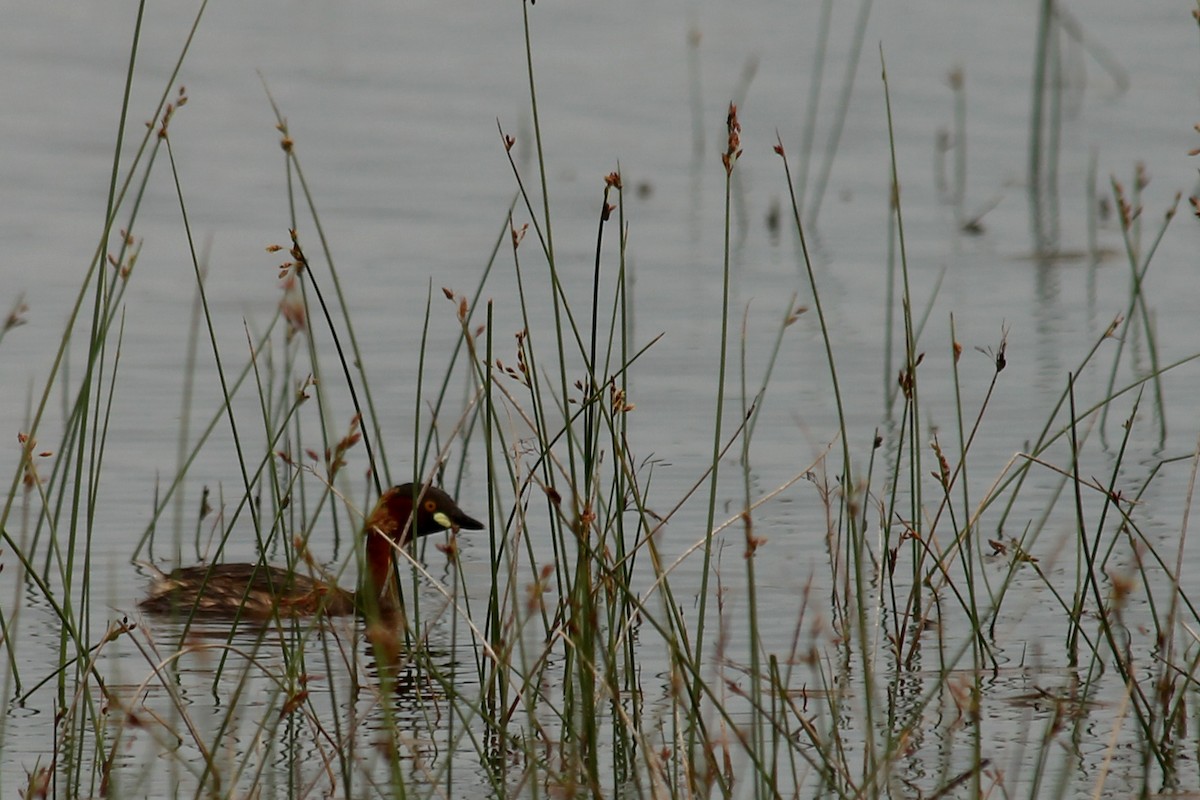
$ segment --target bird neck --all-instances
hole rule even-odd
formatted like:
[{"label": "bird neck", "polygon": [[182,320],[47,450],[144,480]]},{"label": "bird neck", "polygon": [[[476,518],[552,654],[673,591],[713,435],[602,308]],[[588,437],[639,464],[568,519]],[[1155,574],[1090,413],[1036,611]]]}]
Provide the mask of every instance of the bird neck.
[{"label": "bird neck", "polygon": [[368,532],[366,539],[366,570],[363,583],[362,591],[374,598],[381,608],[392,605],[389,601],[393,599],[395,592],[393,577],[393,546],[388,537],[372,530]]},{"label": "bird neck", "polygon": [[365,600],[368,595],[371,599],[363,603],[364,611],[370,611],[372,606],[380,612],[392,612],[399,608],[399,590],[393,577],[394,541],[403,546],[402,536],[411,516],[411,498],[389,491],[380,499],[365,525],[366,553],[366,565],[361,590]]},{"label": "bird neck", "polygon": [[384,614],[393,612],[400,607],[400,592],[396,588],[395,572],[392,568],[396,555],[391,539],[377,530],[368,528],[366,538],[366,570],[362,575],[362,585],[360,593],[365,602],[361,604],[363,611],[369,613],[375,610]]}]

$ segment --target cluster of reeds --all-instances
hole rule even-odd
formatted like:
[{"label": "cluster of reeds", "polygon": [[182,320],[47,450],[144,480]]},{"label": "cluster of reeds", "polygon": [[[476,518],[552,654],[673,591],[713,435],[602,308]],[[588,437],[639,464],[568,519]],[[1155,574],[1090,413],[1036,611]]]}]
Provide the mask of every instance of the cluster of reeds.
[{"label": "cluster of reeds", "polygon": [[[5,567],[19,574],[14,596],[0,599],[5,698],[42,712],[47,749],[32,761],[7,754],[10,715],[0,715],[5,781],[22,767],[24,796],[646,796],[1058,796],[1085,781],[1099,794],[1194,783],[1197,612],[1185,584],[1186,503],[1177,543],[1145,532],[1138,502],[1171,458],[1138,473],[1124,457],[1151,404],[1152,438],[1165,437],[1163,402],[1143,403],[1142,392],[1182,363],[1159,364],[1142,285],[1154,251],[1139,241],[1140,197],[1114,185],[1131,273],[1130,303],[1064,378],[1060,401],[1006,464],[981,466],[969,457],[1010,356],[1003,334],[991,351],[985,386],[964,385],[953,317],[947,352],[924,353],[918,293],[907,272],[900,170],[894,159],[891,187],[901,338],[887,372],[888,430],[852,430],[844,415],[837,345],[828,326],[789,155],[782,142],[744,141],[737,106],[728,107],[724,146],[711,165],[725,176],[723,301],[708,312],[722,329],[712,382],[711,454],[682,496],[664,496],[655,483],[655,462],[636,447],[640,411],[629,381],[656,337],[634,338],[624,179],[617,170],[597,181],[595,246],[589,293],[576,297],[559,269],[528,25],[525,29],[536,164],[528,176],[511,156],[514,138],[499,132],[518,190],[475,289],[426,299],[424,315],[455,314],[461,335],[432,370],[421,341],[409,471],[393,476],[385,445],[404,438],[382,428],[350,309],[284,115],[276,109],[287,174],[290,240],[269,249],[282,254],[280,308],[238,355],[220,349],[201,256],[192,246],[197,315],[191,363],[211,363],[223,397],[193,435],[186,387],[178,469],[155,498],[155,514],[130,561],[221,560],[232,537],[252,534],[257,558],[345,583],[362,568],[361,513],[390,482],[436,480],[485,520],[489,531],[467,545],[452,536],[403,554],[404,625],[383,632],[363,622],[281,618],[256,624],[113,617],[90,580],[108,420],[120,371],[123,292],[136,275],[138,206],[152,171],[170,172],[190,244],[193,238],[170,129],[188,94],[170,88],[131,161],[115,158],[105,225],[46,381],[23,429],[21,460],[0,515]],[[773,148],[807,285],[805,308],[792,304],[780,319],[764,374],[751,381],[730,295],[732,186],[744,147]],[[837,422],[826,451],[762,492],[750,477],[756,425],[785,332],[809,306],[822,339]],[[779,495],[804,498],[829,571],[808,577],[785,609],[758,581],[760,558],[778,552],[759,521]],[[241,474],[228,494],[204,494],[191,532],[174,500],[215,430],[227,431]],[[936,367],[952,377],[951,421],[931,427],[921,376]],[[20,655],[32,642],[30,603],[58,621],[50,667]],[[1061,653],[1028,653],[1021,626],[1051,619],[1059,626]],[[46,450],[38,440],[53,394],[70,391],[60,440]],[[503,283],[521,327],[499,331],[483,290]],[[1114,349],[1110,381],[1097,397],[1082,397],[1074,381]],[[702,526],[666,545],[665,535],[691,500],[703,504]],[[1127,380],[1121,346],[1140,332],[1151,366]],[[70,345],[85,342],[83,371],[68,382],[60,369]],[[22,319],[18,304],[0,335]]]}]

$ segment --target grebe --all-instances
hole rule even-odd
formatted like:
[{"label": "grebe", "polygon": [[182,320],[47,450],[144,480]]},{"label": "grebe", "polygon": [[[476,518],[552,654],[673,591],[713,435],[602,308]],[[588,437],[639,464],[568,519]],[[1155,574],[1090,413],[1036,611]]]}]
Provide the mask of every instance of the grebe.
[{"label": "grebe", "polygon": [[483,524],[463,512],[446,492],[431,486],[419,495],[417,513],[412,516],[414,485],[408,483],[388,489],[381,497],[364,526],[366,545],[366,569],[359,594],[286,569],[260,564],[239,563],[190,566],[157,576],[147,595],[138,605],[148,613],[187,616],[193,613],[208,618],[218,617],[265,621],[275,616],[290,617],[319,614],[341,616],[363,611],[363,598],[374,595],[374,611],[386,612],[395,611],[395,592],[392,584],[393,546],[404,546],[412,538],[450,529],[482,530]]}]

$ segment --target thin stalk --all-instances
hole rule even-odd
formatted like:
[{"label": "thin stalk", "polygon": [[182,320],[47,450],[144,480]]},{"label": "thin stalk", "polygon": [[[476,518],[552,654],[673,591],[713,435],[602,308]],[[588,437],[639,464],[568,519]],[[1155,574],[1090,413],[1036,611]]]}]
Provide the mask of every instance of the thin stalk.
[{"label": "thin stalk", "polygon": [[716,511],[724,410],[725,378],[727,363],[731,262],[732,196],[732,178],[734,165],[741,154],[740,131],[736,106],[731,103],[727,118],[728,143],[723,158],[725,173],[722,288],[722,300],[720,314],[721,325],[716,382],[716,403],[713,426],[713,445],[710,465],[708,506],[706,518],[706,529],[696,622],[695,645],[692,655],[694,676],[689,695],[690,705],[688,709],[691,725],[688,731],[686,752],[691,759],[695,758],[696,721],[702,715],[699,703],[706,623],[706,616],[713,551],[712,533]]},{"label": "thin stalk", "polygon": [[820,97],[830,33],[833,0],[822,0],[816,32],[816,45],[811,66],[809,70],[809,82],[799,154],[797,177],[799,202],[802,214],[808,185],[808,174],[811,163],[817,125],[819,119]]},{"label": "thin stalk", "polygon": [[1044,206],[1043,186],[1045,181],[1045,155],[1043,151],[1044,139],[1047,88],[1051,81],[1048,70],[1050,43],[1052,32],[1054,0],[1041,0],[1039,5],[1032,82],[1027,175],[1031,220],[1035,254],[1045,254],[1051,252],[1055,244],[1051,234],[1046,228],[1046,210]]},{"label": "thin stalk", "polygon": [[[758,596],[755,574],[755,558],[758,547],[765,541],[754,535],[753,517],[749,509],[751,504],[750,430],[748,425],[747,433],[742,439],[741,465],[742,469],[743,509],[741,514],[745,540],[743,555],[746,572],[747,604],[747,642],[749,661],[750,699],[752,710],[750,721],[750,740],[755,752],[764,753],[768,750],[764,737],[762,713],[763,703],[763,673],[761,665]],[[752,415],[755,404],[747,400],[746,365],[747,318],[749,314],[749,304],[743,315],[740,342],[740,373],[742,416],[746,420]],[[758,774],[754,789],[756,797],[766,796],[771,789],[766,775]]]},{"label": "thin stalk", "polygon": [[813,198],[806,217],[808,226],[815,226],[829,181],[840,143],[846,120],[866,33],[873,0],[861,0],[848,54],[837,105],[835,109],[820,171],[815,184]]},{"label": "thin stalk", "polygon": [[[842,450],[843,466],[840,474],[843,490],[848,493],[853,492],[853,473],[842,394],[832,346],[832,338],[817,285],[798,202],[789,165],[781,139],[777,137],[775,151],[782,159],[791,202],[793,220],[799,240],[814,305],[819,321],[837,414]],[[867,649],[868,638],[865,611],[868,596],[865,578],[866,568],[862,563],[854,570],[859,604],[859,639],[863,661],[864,701],[868,721],[874,721],[874,678]],[[850,513],[844,520],[848,528],[850,540],[857,541],[861,535],[856,516]],[[868,733],[865,738],[865,755],[868,765],[873,765],[876,761],[874,736]],[[856,546],[854,555],[858,559],[862,558],[862,549]],[[844,497],[842,501],[849,507],[851,503],[851,497]]]},{"label": "thin stalk", "polygon": [[[1150,374],[1155,392],[1155,406],[1158,413],[1160,446],[1165,443],[1167,431],[1164,400],[1156,337],[1153,327],[1151,314],[1145,299],[1144,284],[1149,267],[1170,223],[1174,218],[1180,199],[1178,194],[1166,213],[1149,250],[1141,258],[1139,243],[1133,232],[1133,223],[1141,218],[1141,205],[1130,205],[1120,184],[1114,179],[1111,184],[1121,223],[1122,238],[1130,271],[1130,293],[1121,334],[1117,337],[1117,348],[1105,393],[1112,394],[1121,357],[1135,319],[1139,315],[1150,360]],[[1107,405],[1102,413],[1102,432],[1106,429]]]},{"label": "thin stalk", "polygon": [[[287,133],[287,124],[264,82],[264,88],[282,134],[289,167],[289,177],[293,169],[302,190],[320,242],[339,307],[346,326],[354,364],[357,368],[371,423],[374,439],[378,444],[380,456],[377,462],[372,453],[369,458],[374,470],[381,464],[387,469],[386,450],[366,370],[366,366],[351,319],[349,309],[329,243],[316,208],[315,201],[294,148],[294,144]],[[348,366],[323,296],[318,295],[331,335],[335,337],[340,360],[347,375],[347,387],[351,394],[357,412],[362,417],[362,410],[359,404],[354,382],[349,377]],[[374,477],[377,492],[382,493],[382,485],[376,473]],[[364,444],[368,440],[363,430]],[[385,474],[388,484],[391,476]]]}]

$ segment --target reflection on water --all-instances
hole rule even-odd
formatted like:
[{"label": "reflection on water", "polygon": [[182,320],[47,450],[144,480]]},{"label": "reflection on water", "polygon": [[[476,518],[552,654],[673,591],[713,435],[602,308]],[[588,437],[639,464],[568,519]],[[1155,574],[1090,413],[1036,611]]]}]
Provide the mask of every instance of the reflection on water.
[{"label": "reflection on water", "polygon": [[[398,773],[406,782],[426,783],[448,751],[463,747],[461,725],[454,724],[451,692],[475,693],[478,676],[469,661],[432,643],[390,668],[380,668],[362,622],[336,621],[284,631],[269,627],[231,631],[221,627],[192,626],[181,646],[177,641],[182,626],[155,620],[153,625],[131,633],[136,645],[108,655],[102,662],[106,675],[139,676],[139,680],[107,683],[106,738],[112,749],[112,780],[125,791],[189,795],[204,786],[215,791],[336,794],[352,786],[386,784]],[[481,782],[478,770],[460,767],[456,780],[463,787]]]}]

